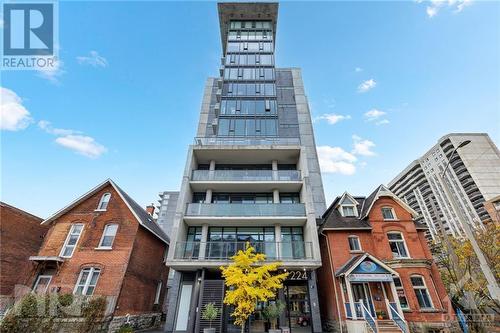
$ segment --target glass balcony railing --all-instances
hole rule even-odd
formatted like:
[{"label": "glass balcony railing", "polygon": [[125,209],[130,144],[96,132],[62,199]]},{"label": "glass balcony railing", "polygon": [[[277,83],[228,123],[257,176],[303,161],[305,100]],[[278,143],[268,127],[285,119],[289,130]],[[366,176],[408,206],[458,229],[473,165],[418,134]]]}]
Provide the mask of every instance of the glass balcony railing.
[{"label": "glass balcony railing", "polygon": [[196,137],[194,141],[196,145],[300,145],[300,138],[292,138],[270,137]]},{"label": "glass balcony railing", "polygon": [[301,203],[293,203],[251,204],[209,203],[211,204],[201,203],[190,203],[187,205],[186,216],[206,216],[221,217],[230,216],[234,217],[239,216],[243,217],[262,216],[305,216],[305,206]]},{"label": "glass balcony railing", "polygon": [[275,171],[271,170],[215,170],[211,171],[207,170],[193,170],[192,179],[194,181],[208,181],[212,180],[217,181],[289,181],[300,181],[301,174],[299,170],[279,170]]},{"label": "glass balcony railing", "polygon": [[[240,250],[245,250],[247,242],[239,241],[223,241],[204,242],[188,241],[186,242],[177,242],[175,248],[174,259],[183,260],[228,260]],[[256,252],[261,253],[266,255],[266,260],[288,260],[313,259],[312,242],[296,241],[282,242],[249,242],[255,248]]]}]

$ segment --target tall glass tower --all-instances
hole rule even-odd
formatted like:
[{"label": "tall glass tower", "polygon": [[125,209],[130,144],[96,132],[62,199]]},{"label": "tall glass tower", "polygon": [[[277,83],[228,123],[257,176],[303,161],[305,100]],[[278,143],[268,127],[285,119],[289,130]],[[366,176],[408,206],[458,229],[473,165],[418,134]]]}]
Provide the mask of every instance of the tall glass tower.
[{"label": "tall glass tower", "polygon": [[[270,261],[280,260],[290,275],[277,297],[287,303],[287,309],[279,321],[280,326],[290,328],[291,332],[321,332],[315,270],[321,265],[316,220],[325,211],[325,202],[309,109],[299,68],[275,68],[275,45],[278,3],[218,3],[222,48],[222,58],[219,77],[208,79],[205,87],[196,139],[189,150],[172,231],[171,247],[166,264],[176,271],[170,292],[167,323],[165,328],[167,332],[201,332],[210,324],[199,317],[204,304],[212,302],[223,310],[221,316],[211,324],[218,332],[240,332],[230,317],[232,309],[221,304],[225,290],[219,267],[228,263],[230,257],[250,243]],[[266,304],[256,304],[257,310],[247,325],[249,332],[265,332],[269,325],[260,312]]]}]

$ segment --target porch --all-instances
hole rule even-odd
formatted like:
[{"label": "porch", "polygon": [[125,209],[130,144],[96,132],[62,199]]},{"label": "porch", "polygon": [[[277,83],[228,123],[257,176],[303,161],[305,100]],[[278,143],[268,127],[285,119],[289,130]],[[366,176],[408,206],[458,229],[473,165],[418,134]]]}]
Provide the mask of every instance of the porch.
[{"label": "porch", "polygon": [[336,272],[336,276],[339,281],[342,288],[342,299],[344,306],[345,319],[348,327],[348,332],[401,332],[408,333],[409,329],[404,317],[398,296],[396,286],[394,282],[394,277],[398,277],[398,273],[380,261],[366,253],[354,257]]}]

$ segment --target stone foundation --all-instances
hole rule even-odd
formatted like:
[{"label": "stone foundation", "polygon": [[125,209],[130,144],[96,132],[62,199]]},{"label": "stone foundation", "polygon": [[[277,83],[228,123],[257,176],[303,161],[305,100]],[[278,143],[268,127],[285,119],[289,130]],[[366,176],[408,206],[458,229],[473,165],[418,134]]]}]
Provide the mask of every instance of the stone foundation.
[{"label": "stone foundation", "polygon": [[336,333],[340,332],[340,327],[339,322],[334,320],[326,319],[323,318],[322,320],[323,330],[325,332],[329,332]]},{"label": "stone foundation", "polygon": [[119,328],[128,323],[132,327],[134,331],[139,330],[148,329],[152,329],[160,327],[161,321],[162,313],[146,313],[148,314],[135,315],[114,317],[109,325],[108,333],[112,333],[116,332]]},{"label": "stone foundation", "polygon": [[457,322],[452,322],[408,322],[409,327],[411,333],[428,333],[441,330],[446,333],[460,333],[462,332]]}]

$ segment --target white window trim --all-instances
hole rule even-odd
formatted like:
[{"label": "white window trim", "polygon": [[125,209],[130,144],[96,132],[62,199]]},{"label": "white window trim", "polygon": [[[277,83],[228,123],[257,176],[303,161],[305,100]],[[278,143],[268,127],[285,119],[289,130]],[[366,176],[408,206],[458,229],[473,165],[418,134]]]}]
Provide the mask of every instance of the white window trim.
[{"label": "white window trim", "polygon": [[[75,284],[75,286],[73,292],[76,295],[77,288],[79,287],[82,276],[85,269],[90,269],[88,277],[81,294],[83,296],[92,296],[94,293],[101,275],[102,271],[99,267],[83,267],[80,271],[79,275]],[[96,281],[92,295],[86,295],[86,293],[90,285],[90,283],[93,273],[97,270],[99,270],[99,275]]]},{"label": "white window trim", "polygon": [[[391,231],[387,232],[387,238],[390,246],[391,241],[392,242],[397,242],[389,239],[388,235],[391,234],[398,234],[401,236],[401,240],[403,243],[403,245],[407,254],[407,256],[403,257],[403,255],[393,259],[407,259],[411,258],[411,255],[408,249],[406,241],[402,232],[398,231]],[[392,249],[391,252],[392,254]]]},{"label": "white window trim", "polygon": [[47,284],[43,293],[46,293],[48,289],[51,282],[53,276],[51,275],[39,275],[33,287],[32,292],[35,292],[37,288],[41,278],[49,278],[49,282]]},{"label": "white window trim", "polygon": [[400,305],[402,310],[411,310],[407,295],[404,287],[403,280],[400,278],[402,277],[397,277],[399,280],[401,284],[401,287],[396,286],[395,282],[394,284],[396,291],[395,299],[396,298],[400,299],[399,298],[398,294],[397,296],[397,291],[400,290],[402,290],[406,299],[407,305],[407,307],[403,307],[400,302]]},{"label": "white window trim", "polygon": [[[358,215],[357,206],[354,204],[344,204],[340,205],[340,212],[343,217],[358,217]],[[354,212],[354,215],[352,216],[348,216],[344,215],[343,207],[352,207]]]},{"label": "white window trim", "polygon": [[[425,277],[422,275],[417,274],[414,274],[410,275],[410,281],[412,288],[415,294],[415,289],[425,289],[426,292],[429,299],[429,301],[431,305],[431,307],[422,308],[418,302],[416,295],[415,296],[417,303],[420,309],[424,310],[428,310],[435,309],[431,295],[429,291],[429,289],[425,280]],[[423,283],[424,287],[419,286],[415,287],[412,282],[411,279],[413,277],[417,277],[421,278]]]},{"label": "white window trim", "polygon": [[391,210],[393,217],[393,218],[388,219],[383,216],[383,212],[382,215],[382,217],[384,221],[393,221],[398,220],[397,216],[396,216],[394,208],[390,206],[385,206],[381,207],[381,213],[383,209],[387,209],[387,208]]},{"label": "white window trim", "polygon": [[[113,248],[114,241],[115,239],[119,228],[117,223],[108,223],[110,224],[106,224],[103,231],[100,239],[99,244],[97,248],[94,249],[98,250],[112,250]],[[111,225],[116,225],[117,227],[117,229],[114,236],[113,235],[113,240],[111,246],[102,246],[102,242],[103,242],[106,230],[109,226],[113,226]]]},{"label": "white window trim", "polygon": [[[100,199],[97,208],[96,207],[95,211],[107,211],[107,206],[108,208],[111,197],[111,193],[109,192],[107,192],[103,194]],[[109,198],[107,202],[106,208],[102,209],[103,208],[100,208],[103,202],[106,195],[109,195]]]},{"label": "white window trim", "polygon": [[[362,248],[361,243],[359,237],[360,236],[353,235],[349,235],[348,238],[349,251],[352,252],[362,252]],[[357,242],[359,249],[355,250],[351,249],[349,240],[350,238],[354,238],[358,241]]]},{"label": "white window trim", "polygon": [[[72,257],[80,239],[82,234],[84,230],[84,224],[80,223],[74,223],[76,224],[72,224],[66,238],[62,248],[59,256],[63,258],[70,258]],[[63,255],[65,249],[68,244],[70,237],[75,226],[77,226],[80,225],[82,226],[81,232],[80,232],[70,255],[66,256]]]},{"label": "white window trim", "polygon": [[154,305],[159,304],[161,294],[162,286],[162,281],[159,281],[157,285],[155,296]]}]

